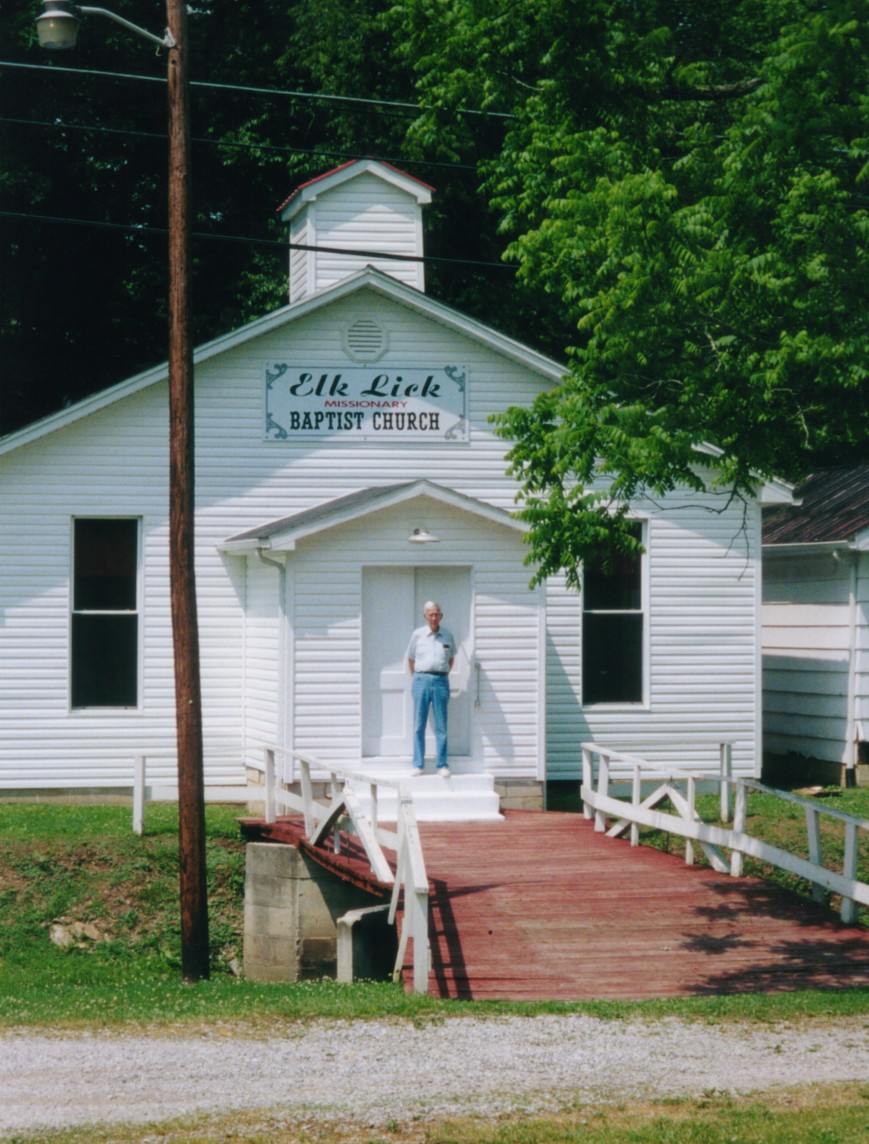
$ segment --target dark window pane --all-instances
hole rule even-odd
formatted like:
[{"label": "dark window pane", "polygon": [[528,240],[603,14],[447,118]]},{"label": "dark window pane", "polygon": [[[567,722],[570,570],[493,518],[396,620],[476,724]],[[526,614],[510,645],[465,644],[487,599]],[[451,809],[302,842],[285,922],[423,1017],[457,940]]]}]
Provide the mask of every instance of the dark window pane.
[{"label": "dark window pane", "polygon": [[582,661],[582,701],[584,705],[611,702],[642,702],[643,615],[585,614],[583,618]]},{"label": "dark window pane", "polygon": [[[641,556],[615,553],[606,569],[592,561],[586,562],[583,579],[584,608],[588,610],[639,610],[641,606]],[[630,528],[638,540],[641,536],[640,525]]]},{"label": "dark window pane", "polygon": [[136,593],[138,524],[136,520],[102,519],[79,519],[75,522],[74,543],[74,610],[135,610],[137,603]]},{"label": "dark window pane", "polygon": [[72,619],[72,707],[106,706],[111,707],[135,706],[137,702],[138,617],[134,615],[99,615],[75,614]]}]

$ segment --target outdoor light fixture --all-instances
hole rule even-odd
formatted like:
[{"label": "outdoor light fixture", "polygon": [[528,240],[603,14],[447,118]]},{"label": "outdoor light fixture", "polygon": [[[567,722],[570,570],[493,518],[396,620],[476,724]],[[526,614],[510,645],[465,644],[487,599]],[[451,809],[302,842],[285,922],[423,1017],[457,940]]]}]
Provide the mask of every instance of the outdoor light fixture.
[{"label": "outdoor light fixture", "polygon": [[418,544],[433,543],[440,542],[440,538],[427,530],[423,528],[415,528],[408,538],[408,542]]},{"label": "outdoor light fixture", "polygon": [[163,39],[155,35],[108,10],[102,8],[76,5],[69,0],[42,0],[43,14],[36,18],[37,33],[40,46],[50,50],[67,50],[75,47],[79,24],[78,14],[89,14],[103,16],[114,21],[130,31],[164,48],[175,47],[176,41],[167,29]]}]

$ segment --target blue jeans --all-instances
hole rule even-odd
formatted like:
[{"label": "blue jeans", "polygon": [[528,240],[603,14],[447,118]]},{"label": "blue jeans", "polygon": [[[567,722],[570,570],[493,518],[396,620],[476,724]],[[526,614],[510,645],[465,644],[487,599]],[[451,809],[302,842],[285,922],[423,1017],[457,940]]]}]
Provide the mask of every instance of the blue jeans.
[{"label": "blue jeans", "polygon": [[450,692],[448,674],[442,674],[418,672],[413,674],[412,695],[414,706],[414,743],[413,766],[422,769],[424,765],[426,725],[430,706],[433,710],[436,745],[436,759],[438,769],[447,765],[447,711]]}]

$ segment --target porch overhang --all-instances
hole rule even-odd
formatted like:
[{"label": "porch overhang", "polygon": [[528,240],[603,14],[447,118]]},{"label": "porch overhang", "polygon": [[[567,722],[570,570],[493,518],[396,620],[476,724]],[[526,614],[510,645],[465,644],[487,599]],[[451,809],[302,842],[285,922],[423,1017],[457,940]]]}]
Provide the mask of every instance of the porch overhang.
[{"label": "porch overhang", "polygon": [[528,525],[506,510],[428,480],[417,481],[363,489],[231,536],[218,545],[219,552],[236,555],[260,551],[291,552],[300,540],[365,517],[373,513],[421,498],[425,498],[520,533],[527,532]]}]

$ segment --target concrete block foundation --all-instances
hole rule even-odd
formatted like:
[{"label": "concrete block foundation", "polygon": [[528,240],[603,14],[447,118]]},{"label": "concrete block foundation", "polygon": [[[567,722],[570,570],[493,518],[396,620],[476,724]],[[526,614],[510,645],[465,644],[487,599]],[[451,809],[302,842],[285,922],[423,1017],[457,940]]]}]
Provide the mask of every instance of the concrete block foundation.
[{"label": "concrete block foundation", "polygon": [[[267,842],[252,842],[246,848],[244,931],[244,975],[249,980],[266,983],[282,983],[336,976],[338,967],[338,920],[349,912],[379,904],[379,899],[337,878],[291,845]],[[368,941],[371,959],[377,963],[378,946],[394,940],[394,936],[372,928]]]},{"label": "concrete block foundation", "polygon": [[542,810],[544,806],[544,784],[538,781],[529,779],[502,779],[496,778],[494,785],[502,809],[523,810]]}]

